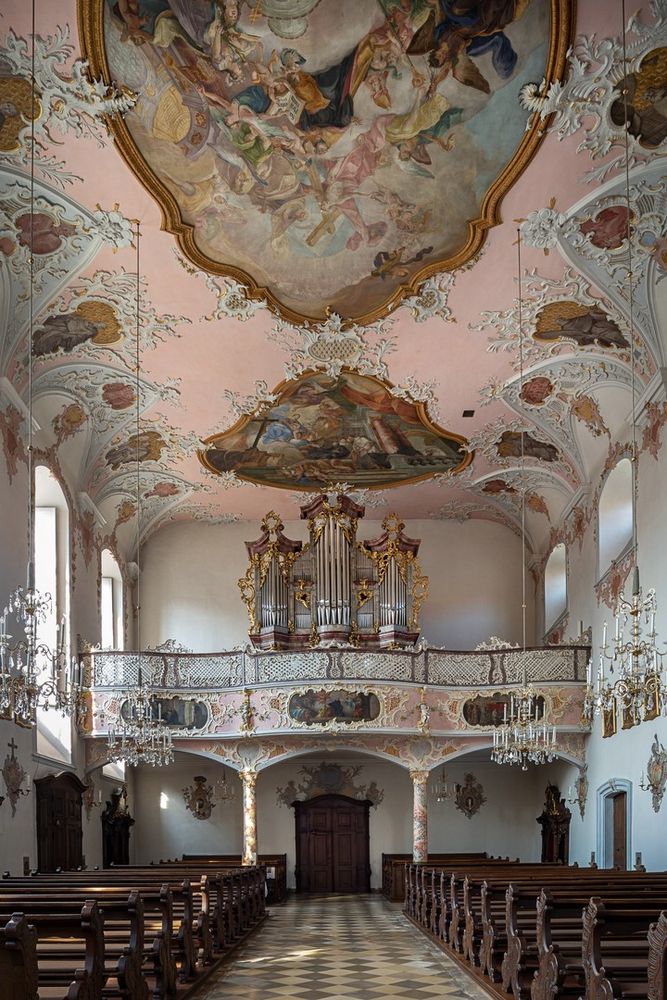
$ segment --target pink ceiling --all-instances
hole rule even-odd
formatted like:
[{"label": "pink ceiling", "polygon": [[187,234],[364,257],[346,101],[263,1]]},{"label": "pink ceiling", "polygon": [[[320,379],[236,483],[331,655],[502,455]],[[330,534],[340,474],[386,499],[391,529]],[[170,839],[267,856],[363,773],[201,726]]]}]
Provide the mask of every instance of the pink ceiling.
[{"label": "pink ceiling", "polygon": [[[116,530],[121,547],[131,544],[135,478],[135,219],[140,224],[140,453],[144,532],[179,518],[259,520],[271,507],[284,518],[297,517],[299,498],[294,493],[207,473],[196,456],[203,438],[226,431],[285,380],[313,367],[335,372],[341,356],[424,404],[434,423],[470,440],[476,456],[465,471],[363,496],[370,518],[395,510],[403,517],[485,517],[517,527],[520,463],[513,451],[517,431],[529,430],[535,444],[526,459],[528,528],[533,548],[542,551],[564,512],[578,503],[610,453],[630,410],[629,320],[620,267],[627,247],[614,228],[624,204],[622,129],[588,119],[532,119],[545,134],[536,155],[502,201],[502,221],[488,231],[477,257],[452,273],[437,274],[420,298],[419,290],[381,320],[357,327],[325,320],[321,329],[292,327],[266,306],[244,298],[242,286],[195,267],[178,249],[175,237],[164,229],[161,209],[124,161],[102,123],[89,114],[77,83],[75,60],[80,57],[75,3],[64,0],[37,1],[37,29],[43,57],[38,79],[46,111],[37,121],[36,220],[36,328],[47,346],[35,363],[36,412],[42,449],[51,449],[76,493],[85,492],[107,522],[101,533]],[[0,401],[4,413],[26,394],[27,159],[20,149],[12,149],[4,127],[0,135],[2,182],[0,237],[2,374],[11,385]],[[665,274],[662,137],[651,149],[633,136],[631,178],[638,205],[632,239],[638,262],[634,320],[641,387],[652,385],[664,361],[657,322],[660,278]],[[595,64],[593,43],[621,37],[621,5],[582,0],[577,6],[576,36],[589,61],[581,79],[611,103],[619,66]],[[21,41],[30,37],[29,5],[11,0],[0,23],[0,101],[10,101],[29,56]],[[518,398],[517,228],[523,225],[522,258],[527,378],[542,377],[529,404]],[[644,9],[631,37],[631,56],[639,74],[642,57],[667,40],[661,12]],[[565,334],[544,341],[533,339],[544,306],[552,302]],[[663,98],[653,91],[648,104],[659,138]],[[591,127],[611,140],[602,151],[589,136]],[[117,327],[93,326],[112,312]],[[613,326],[620,336],[609,347],[604,338]],[[63,114],[58,98],[70,100],[71,114]]]}]

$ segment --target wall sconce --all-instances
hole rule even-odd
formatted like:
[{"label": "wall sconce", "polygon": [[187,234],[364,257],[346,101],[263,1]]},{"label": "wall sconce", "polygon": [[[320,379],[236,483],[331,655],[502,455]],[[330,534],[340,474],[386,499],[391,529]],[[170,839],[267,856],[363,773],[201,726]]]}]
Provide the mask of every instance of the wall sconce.
[{"label": "wall sconce", "polygon": [[660,809],[667,782],[667,752],[655,733],[650,756],[647,766],[646,777],[642,771],[639,786],[643,791],[651,791],[653,809],[657,813]]},{"label": "wall sconce", "polygon": [[102,792],[100,788],[95,796],[95,785],[92,776],[83,794],[82,800],[86,813],[87,820],[90,820],[92,809],[96,807],[100,807],[102,803]]},{"label": "wall sconce", "polygon": [[[20,796],[27,796],[30,792],[32,780],[30,775],[26,773],[20,762],[15,755],[17,745],[12,738],[7,745],[10,749],[10,753],[6,756],[2,772],[12,811],[12,817],[16,812],[16,804]],[[26,788],[21,788],[25,778]]]},{"label": "wall sconce", "polygon": [[580,770],[578,777],[574,784],[569,786],[568,791],[567,803],[571,805],[577,804],[582,820],[584,817],[589,785],[587,775],[587,765],[583,765]]}]

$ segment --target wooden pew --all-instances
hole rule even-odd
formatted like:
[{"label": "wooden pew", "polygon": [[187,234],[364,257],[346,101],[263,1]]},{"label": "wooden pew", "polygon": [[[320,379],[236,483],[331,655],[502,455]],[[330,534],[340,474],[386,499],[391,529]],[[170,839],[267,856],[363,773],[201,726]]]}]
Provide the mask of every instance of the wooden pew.
[{"label": "wooden pew", "polygon": [[[558,865],[512,863],[502,859],[470,860],[466,873],[415,865],[407,867],[406,915],[475,968],[476,964],[489,979],[520,1000],[551,1000],[555,997],[594,999],[617,997],[627,1000],[650,996],[652,1000],[667,1000],[664,994],[667,929],[662,913],[667,899],[667,873],[603,871]],[[608,947],[625,950],[627,990],[621,973],[618,994],[586,993],[582,949],[583,926],[582,912],[592,897],[603,894],[608,907],[635,914],[641,940],[624,940],[608,930],[602,938],[602,955]],[[659,970],[649,979],[637,978],[637,955],[643,964]]]},{"label": "wooden pew", "polygon": [[7,1000],[38,1000],[37,933],[34,927],[30,926],[22,913],[14,913],[5,921],[5,917],[0,918],[0,981],[6,994]]},{"label": "wooden pew", "polygon": [[[35,947],[37,988],[38,992],[32,994],[43,1000],[54,998],[63,1000],[100,1000],[105,983],[104,966],[104,941],[101,915],[95,900],[89,900],[81,907],[67,908],[63,905],[56,909],[52,904],[45,907],[33,906],[23,914],[24,923],[35,930],[32,936]],[[0,923],[7,924],[21,919],[14,913],[3,913],[0,907]],[[28,980],[34,992],[34,966]]]},{"label": "wooden pew", "polygon": [[[656,950],[649,956],[649,928],[665,920],[665,913],[656,913],[646,901],[637,906],[637,898],[622,909],[598,897],[592,897],[583,914],[582,958],[586,988],[585,1000],[601,1000],[605,998],[618,1000],[647,998],[659,988],[660,970],[655,968]],[[663,941],[662,961],[662,989],[664,998],[664,938]],[[654,963],[651,969],[650,957]]]}]

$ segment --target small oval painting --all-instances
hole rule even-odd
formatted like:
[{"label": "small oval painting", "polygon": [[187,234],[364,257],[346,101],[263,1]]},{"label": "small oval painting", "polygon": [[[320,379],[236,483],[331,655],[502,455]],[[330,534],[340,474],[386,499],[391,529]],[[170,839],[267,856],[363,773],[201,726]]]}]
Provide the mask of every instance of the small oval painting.
[{"label": "small oval painting", "polygon": [[371,721],[377,718],[380,712],[380,703],[376,694],[345,690],[310,690],[290,697],[288,707],[288,712],[290,719],[307,725],[318,724],[322,725],[332,721],[345,723]]},{"label": "small oval painting", "polygon": [[[153,709],[152,716],[155,721],[160,720],[170,728],[198,730],[205,727],[209,718],[209,711],[207,705],[202,701],[174,696],[170,698],[158,698],[153,700]],[[129,721],[128,702],[124,701],[121,706],[120,712],[121,718],[125,721]]]},{"label": "small oval painting", "polygon": [[[488,727],[501,725],[505,717],[505,709],[509,715],[511,694],[495,694],[490,696],[477,696],[465,702],[463,708],[463,716],[466,722],[472,726]],[[541,720],[544,716],[544,697],[540,695],[536,698],[537,710],[537,718]]]}]

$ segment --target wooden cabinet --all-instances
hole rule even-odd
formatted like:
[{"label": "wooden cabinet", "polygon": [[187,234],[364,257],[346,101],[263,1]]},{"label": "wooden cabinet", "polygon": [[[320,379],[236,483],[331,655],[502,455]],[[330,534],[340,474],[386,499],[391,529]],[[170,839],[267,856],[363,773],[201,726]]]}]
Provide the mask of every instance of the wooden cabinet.
[{"label": "wooden cabinet", "polygon": [[370,891],[369,834],[369,801],[360,801],[337,795],[324,795],[308,801],[294,803],[296,819],[296,875],[297,891],[318,892],[366,893]]},{"label": "wooden cabinet", "polygon": [[87,786],[75,775],[69,771],[35,780],[38,856],[38,868],[40,872],[52,872],[58,869],[71,870],[81,867],[83,863],[82,842],[82,794]]}]

